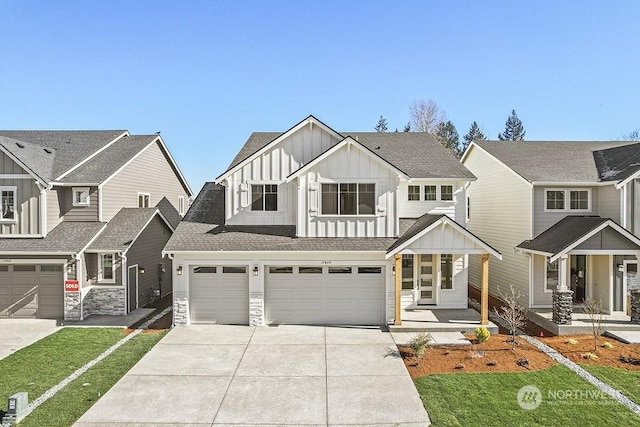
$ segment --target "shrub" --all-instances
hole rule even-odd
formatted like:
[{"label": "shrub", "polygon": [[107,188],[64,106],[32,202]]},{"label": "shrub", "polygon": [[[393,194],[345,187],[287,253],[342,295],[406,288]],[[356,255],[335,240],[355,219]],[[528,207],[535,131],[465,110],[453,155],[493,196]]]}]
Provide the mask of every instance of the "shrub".
[{"label": "shrub", "polygon": [[584,352],[581,356],[583,359],[592,360],[598,359],[598,357],[596,354],[589,352],[585,353]]},{"label": "shrub", "polygon": [[[411,338],[409,342],[409,346],[412,350],[414,355],[418,358],[423,355],[433,339],[429,333],[423,332],[422,333],[415,335]],[[417,359],[416,365],[419,363]]]},{"label": "shrub", "polygon": [[575,339],[569,339],[565,342],[570,345],[574,345],[578,344],[578,341]]},{"label": "shrub", "polygon": [[605,348],[610,349],[614,347],[610,342],[605,342],[600,346],[603,348]]},{"label": "shrub", "polygon": [[498,291],[502,300],[507,304],[500,307],[500,310],[494,307],[494,313],[506,323],[510,331],[511,336],[512,350],[514,350],[517,343],[515,336],[519,328],[525,328],[527,319],[526,314],[527,309],[519,303],[519,298],[521,297],[521,293],[512,285],[510,285],[510,293],[504,293]]},{"label": "shrub", "polygon": [[490,336],[490,333],[487,328],[483,326],[484,327],[479,327],[475,329],[475,333],[476,341],[477,343],[481,343],[488,340]]},{"label": "shrub", "polygon": [[530,363],[528,359],[525,357],[521,357],[523,358],[520,358],[516,361],[517,365],[521,366],[522,367],[528,367]]}]

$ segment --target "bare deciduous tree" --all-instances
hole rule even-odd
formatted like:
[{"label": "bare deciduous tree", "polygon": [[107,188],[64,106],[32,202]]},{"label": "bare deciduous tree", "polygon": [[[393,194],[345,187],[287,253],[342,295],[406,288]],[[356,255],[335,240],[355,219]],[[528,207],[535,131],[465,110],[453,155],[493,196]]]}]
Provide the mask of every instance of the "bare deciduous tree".
[{"label": "bare deciduous tree", "polygon": [[504,294],[499,291],[501,299],[505,302],[506,306],[501,306],[499,310],[494,307],[494,311],[497,316],[506,322],[510,330],[511,336],[512,350],[514,350],[517,343],[516,338],[515,339],[517,329],[525,327],[527,319],[526,314],[526,309],[519,303],[520,293],[513,285],[510,285],[510,291]]},{"label": "bare deciduous tree", "polygon": [[632,131],[621,135],[620,139],[624,141],[640,141],[640,128],[638,128]]},{"label": "bare deciduous tree", "polygon": [[436,102],[430,99],[426,100],[423,99],[418,101],[413,102],[409,108],[410,116],[410,129],[415,132],[427,132],[432,134],[435,133],[437,126],[447,120],[446,113],[440,108]]},{"label": "bare deciduous tree", "polygon": [[604,309],[600,300],[596,300],[592,298],[587,298],[582,305],[584,312],[587,314],[590,321],[594,342],[594,352],[597,352],[598,346],[598,338],[602,333],[604,325]]}]

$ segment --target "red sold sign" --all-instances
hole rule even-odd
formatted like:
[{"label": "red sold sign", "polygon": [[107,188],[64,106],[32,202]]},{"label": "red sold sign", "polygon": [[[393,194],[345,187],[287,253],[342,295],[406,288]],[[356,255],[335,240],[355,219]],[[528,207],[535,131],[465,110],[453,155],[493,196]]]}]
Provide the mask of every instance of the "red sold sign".
[{"label": "red sold sign", "polygon": [[65,289],[64,287],[65,292],[78,292],[79,290],[79,282],[76,280],[68,280],[66,281],[65,282]]}]

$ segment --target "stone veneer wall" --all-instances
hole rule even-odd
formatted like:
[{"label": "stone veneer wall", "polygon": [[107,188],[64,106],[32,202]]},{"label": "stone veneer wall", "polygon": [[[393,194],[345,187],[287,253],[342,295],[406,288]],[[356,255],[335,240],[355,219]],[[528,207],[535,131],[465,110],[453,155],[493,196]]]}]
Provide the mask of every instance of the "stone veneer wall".
[{"label": "stone veneer wall", "polygon": [[114,315],[126,315],[126,291],[124,287],[118,286],[119,287],[107,288],[92,288],[87,294],[84,299],[85,315],[97,314]]},{"label": "stone veneer wall", "polygon": [[631,305],[630,309],[631,323],[640,324],[640,290],[633,290],[629,293],[631,293]]},{"label": "stone veneer wall", "polygon": [[179,297],[177,296],[173,298],[173,321],[174,325],[184,325],[188,324],[189,313],[188,306],[188,301],[187,297]]},{"label": "stone veneer wall", "polygon": [[252,296],[249,303],[249,325],[254,326],[259,326],[264,325],[264,299],[262,298],[262,294],[258,295]]},{"label": "stone veneer wall", "polygon": [[81,296],[80,292],[64,292],[64,320],[81,320]]},{"label": "stone veneer wall", "polygon": [[569,290],[553,290],[552,305],[552,319],[554,323],[561,325],[568,325],[572,324],[573,296],[573,291]]}]

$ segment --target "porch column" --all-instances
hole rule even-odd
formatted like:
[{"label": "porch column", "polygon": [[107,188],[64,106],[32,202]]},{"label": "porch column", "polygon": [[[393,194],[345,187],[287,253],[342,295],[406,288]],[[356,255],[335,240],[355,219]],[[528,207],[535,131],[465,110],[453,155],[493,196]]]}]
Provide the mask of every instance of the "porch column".
[{"label": "porch column", "polygon": [[558,260],[558,288],[553,290],[552,301],[552,321],[557,324],[564,325],[569,325],[572,323],[573,293],[568,287],[567,280],[567,267],[568,255],[562,255]]},{"label": "porch column", "polygon": [[481,268],[482,272],[481,281],[481,325],[488,325],[489,322],[488,317],[488,299],[489,265],[489,254],[482,254],[481,259]]},{"label": "porch column", "polygon": [[396,254],[394,259],[395,261],[395,306],[394,325],[402,325],[401,316],[401,309],[402,287],[402,254]]}]

